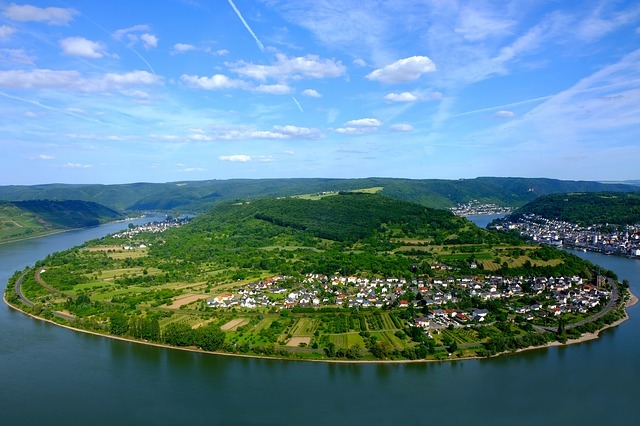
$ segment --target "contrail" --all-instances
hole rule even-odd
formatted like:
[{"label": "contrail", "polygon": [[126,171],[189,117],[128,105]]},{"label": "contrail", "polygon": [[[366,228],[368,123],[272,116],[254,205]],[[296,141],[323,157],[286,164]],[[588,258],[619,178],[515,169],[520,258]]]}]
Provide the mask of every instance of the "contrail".
[{"label": "contrail", "polygon": [[256,35],[245,20],[238,9],[235,5],[232,0],[228,0],[228,2],[235,12],[247,30],[254,39],[256,42],[259,48],[263,53],[264,51],[264,46],[260,41]]},{"label": "contrail", "polygon": [[16,96],[10,95],[4,92],[0,92],[0,96],[7,98],[34,105],[43,109],[59,112],[65,114],[84,120],[96,123],[105,124],[99,120],[74,113],[70,111],[47,105],[41,103],[41,102]]},{"label": "contrail", "polygon": [[304,113],[304,111],[300,104],[294,96],[291,96],[291,97],[295,103],[298,107],[300,111]]}]

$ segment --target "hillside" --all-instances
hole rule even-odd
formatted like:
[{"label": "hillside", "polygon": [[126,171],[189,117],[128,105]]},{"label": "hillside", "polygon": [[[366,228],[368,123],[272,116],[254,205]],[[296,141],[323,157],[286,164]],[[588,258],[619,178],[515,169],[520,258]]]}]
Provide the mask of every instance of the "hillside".
[{"label": "hillside", "polygon": [[586,226],[597,224],[631,225],[640,223],[640,192],[630,193],[597,192],[593,193],[578,193],[556,194],[539,197],[516,210],[510,215],[509,219],[516,219],[528,214],[534,214],[548,219],[559,220]]},{"label": "hillside", "polygon": [[473,200],[505,206],[520,206],[542,195],[555,193],[613,191],[627,192],[637,190],[637,186],[621,183],[605,183],[582,181],[567,181],[537,178],[511,178],[481,177],[474,179],[451,180],[433,179],[405,179],[383,178],[344,179],[242,179],[174,182],[170,183],[141,183],[114,185],[53,184],[26,186],[0,186],[0,200],[19,201],[37,199],[77,200],[92,201],[120,211],[168,210],[203,212],[220,203],[248,199],[280,197],[331,191],[354,190],[375,187],[383,187],[382,194],[434,208],[447,208]]},{"label": "hillside", "polygon": [[6,241],[36,236],[65,229],[79,228],[98,225],[105,222],[117,220],[124,217],[121,213],[96,203],[76,200],[59,201],[45,200],[28,200],[30,201],[0,202],[0,241]]}]

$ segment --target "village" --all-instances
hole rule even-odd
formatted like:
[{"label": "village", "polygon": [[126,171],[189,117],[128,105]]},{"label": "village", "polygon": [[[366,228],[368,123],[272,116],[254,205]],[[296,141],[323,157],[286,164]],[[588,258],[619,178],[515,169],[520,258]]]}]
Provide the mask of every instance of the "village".
[{"label": "village", "polygon": [[371,279],[353,276],[322,276],[315,274],[309,274],[295,284],[293,277],[277,276],[248,284],[234,293],[225,293],[207,300],[206,305],[211,308],[243,308],[247,309],[266,308],[284,309],[303,308],[350,308],[354,309],[395,307],[414,310],[413,320],[409,325],[422,328],[428,333],[445,328],[470,326],[484,322],[491,312],[485,308],[455,309],[462,297],[481,302],[501,301],[516,319],[533,322],[536,318],[557,317],[565,313],[586,313],[602,304],[611,297],[611,291],[605,289],[605,278],[599,278],[597,287],[586,283],[579,277],[541,277],[531,278],[517,277],[507,278],[498,276],[450,278],[443,279],[417,278],[410,280],[392,277]]},{"label": "village", "polygon": [[449,210],[456,215],[462,217],[477,215],[486,215],[507,214],[511,213],[512,209],[511,207],[501,206],[491,203],[482,203],[477,200],[473,200],[467,203],[458,203],[455,207],[451,207]]},{"label": "village", "polygon": [[582,227],[578,225],[562,221],[546,219],[537,215],[529,214],[516,221],[503,220],[495,229],[511,229],[519,231],[521,235],[527,236],[536,242],[561,247],[565,247],[579,250],[600,252],[606,254],[640,257],[640,224],[626,226],[621,230],[616,230],[608,232],[604,231],[602,226]]}]

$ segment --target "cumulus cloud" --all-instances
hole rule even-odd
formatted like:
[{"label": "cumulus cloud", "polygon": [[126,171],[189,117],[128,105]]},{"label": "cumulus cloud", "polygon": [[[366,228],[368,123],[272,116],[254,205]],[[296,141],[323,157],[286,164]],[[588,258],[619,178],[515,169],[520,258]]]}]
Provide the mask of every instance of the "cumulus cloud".
[{"label": "cumulus cloud", "polygon": [[252,157],[248,155],[236,154],[234,155],[222,155],[217,158],[222,161],[239,162],[248,162],[252,160]]},{"label": "cumulus cloud", "polygon": [[373,118],[365,118],[361,119],[351,120],[345,123],[345,127],[335,129],[339,133],[356,135],[361,134],[365,134],[370,133],[377,130],[383,124],[380,120]]},{"label": "cumulus cloud", "polygon": [[70,56],[75,56],[87,58],[100,58],[104,56],[105,52],[105,46],[98,42],[91,41],[81,37],[71,37],[60,40],[59,43],[63,50],[63,54]]},{"label": "cumulus cloud", "polygon": [[494,116],[498,118],[510,118],[514,116],[515,114],[514,112],[506,110],[501,110],[497,112],[496,112]]},{"label": "cumulus cloud", "polygon": [[275,63],[271,65],[258,65],[241,62],[232,67],[236,73],[262,82],[268,79],[276,79],[280,80],[290,78],[294,79],[311,78],[317,79],[338,77],[342,75],[346,72],[346,68],[341,62],[328,59],[322,60],[316,55],[307,55],[303,57],[289,58],[283,54],[277,54]]},{"label": "cumulus cloud", "polygon": [[173,52],[171,53],[183,53],[191,51],[196,50],[195,46],[191,44],[180,43],[176,43],[173,47]]},{"label": "cumulus cloud", "polygon": [[194,75],[187,75],[185,74],[181,76],[181,80],[189,86],[193,88],[198,88],[208,90],[233,89],[238,88],[246,88],[247,84],[241,80],[232,79],[222,74],[216,74],[210,77],[203,76],[201,77]]},{"label": "cumulus cloud", "polygon": [[15,30],[14,28],[6,25],[0,25],[0,40],[9,38],[13,33],[14,35]]},{"label": "cumulus cloud", "polygon": [[143,33],[145,34],[140,35],[140,39],[142,42],[144,47],[148,49],[157,47],[158,41],[158,37],[154,35],[147,33]]},{"label": "cumulus cloud", "polygon": [[274,126],[273,131],[281,134],[286,135],[292,138],[309,139],[318,139],[322,137],[322,133],[317,129],[303,127],[299,127],[290,125],[284,126]]},{"label": "cumulus cloud", "polygon": [[409,92],[404,92],[402,93],[390,93],[385,96],[384,97],[385,100],[393,102],[414,102],[418,100],[419,98],[415,95]]},{"label": "cumulus cloud", "polygon": [[127,40],[128,42],[128,46],[132,46],[138,43],[141,43],[145,49],[156,48],[159,40],[158,37],[148,32],[151,30],[150,25],[142,24],[141,25],[137,25],[115,31],[112,35],[116,40],[122,41]]},{"label": "cumulus cloud", "polygon": [[41,8],[30,5],[20,5],[12,4],[5,8],[3,14],[8,18],[15,21],[26,22],[32,21],[37,22],[44,22],[50,25],[65,25],[69,23],[78,12],[71,8],[65,8],[53,7]]},{"label": "cumulus cloud", "polygon": [[323,96],[315,90],[313,89],[306,89],[301,92],[302,97],[303,96],[316,98],[320,98]]},{"label": "cumulus cloud", "polygon": [[345,123],[346,126],[353,127],[378,127],[382,126],[382,122],[379,120],[375,118],[365,118],[361,119],[351,120]]},{"label": "cumulus cloud", "polygon": [[396,124],[391,126],[391,129],[398,132],[408,132],[413,131],[414,127],[408,124]]},{"label": "cumulus cloud", "polygon": [[386,83],[402,83],[416,80],[423,74],[436,71],[436,67],[432,60],[425,56],[415,56],[399,60],[382,68],[375,70],[365,77],[370,80]]},{"label": "cumulus cloud", "polygon": [[271,85],[260,85],[255,88],[254,91],[261,93],[280,95],[289,94],[294,91],[288,85],[284,84],[273,84]]}]

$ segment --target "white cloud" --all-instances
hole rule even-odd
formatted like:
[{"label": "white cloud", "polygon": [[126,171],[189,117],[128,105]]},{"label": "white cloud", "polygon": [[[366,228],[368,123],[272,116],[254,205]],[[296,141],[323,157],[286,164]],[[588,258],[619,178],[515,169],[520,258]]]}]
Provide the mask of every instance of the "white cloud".
[{"label": "white cloud", "polygon": [[188,173],[199,172],[207,171],[206,170],[205,168],[193,167],[184,167],[180,169],[180,171]]},{"label": "white cloud", "polygon": [[132,46],[140,42],[145,49],[156,48],[159,40],[158,37],[150,33],[151,27],[145,24],[141,24],[115,31],[112,35],[115,39],[121,41],[125,39],[128,40],[128,46]]},{"label": "white cloud", "polygon": [[238,88],[245,88],[248,86],[244,81],[232,79],[222,74],[216,74],[210,77],[205,76],[201,77],[193,75],[185,75],[187,74],[181,76],[181,80],[189,86],[193,88],[198,88],[208,90],[233,89]]},{"label": "white cloud", "polygon": [[280,95],[289,94],[294,91],[288,85],[284,84],[273,84],[271,85],[260,85],[255,88],[254,91],[261,93]]},{"label": "white cloud", "polygon": [[366,61],[360,58],[353,60],[353,64],[360,67],[364,67],[368,65],[367,64]]},{"label": "white cloud", "polygon": [[301,92],[302,97],[303,96],[316,98],[320,98],[323,96],[315,90],[313,89],[306,89]]},{"label": "white cloud", "polygon": [[63,167],[68,168],[81,169],[85,169],[92,168],[92,165],[88,164],[73,163],[69,162],[65,164],[64,163]]},{"label": "white cloud", "polygon": [[237,154],[235,155],[222,155],[217,158],[222,161],[239,162],[248,162],[252,160],[252,157],[247,155]]},{"label": "white cloud", "polygon": [[18,64],[27,64],[32,65],[35,59],[34,57],[29,56],[21,49],[0,49],[0,63],[9,64],[9,63]]},{"label": "white cloud", "polygon": [[217,53],[215,54],[222,56],[226,55],[230,53],[228,50],[224,49],[220,49],[214,52]]},{"label": "white cloud", "polygon": [[259,130],[242,128],[238,129],[224,130],[214,130],[207,132],[201,129],[191,129],[192,133],[187,139],[200,142],[213,141],[257,140],[312,140],[319,139],[323,137],[322,133],[317,129],[289,125],[281,126],[276,125],[270,130]]},{"label": "white cloud", "polygon": [[0,25],[0,40],[4,39],[8,39],[11,35],[15,33],[15,29],[12,27],[5,25]]},{"label": "white cloud", "polygon": [[178,43],[173,46],[173,52],[171,53],[183,53],[191,51],[196,50],[196,48],[193,44]]},{"label": "white cloud", "polygon": [[362,119],[351,120],[345,123],[345,127],[335,129],[338,133],[355,135],[364,134],[370,133],[376,131],[383,124],[380,120],[373,118],[364,118]]},{"label": "white cloud", "polygon": [[50,25],[65,25],[69,23],[78,12],[71,8],[63,8],[53,7],[41,8],[29,5],[20,5],[12,4],[6,7],[3,14],[8,18],[15,21],[26,22],[32,21],[39,22],[45,22]]},{"label": "white cloud", "polygon": [[87,58],[100,58],[104,56],[105,52],[105,46],[98,42],[91,41],[81,37],[71,37],[60,40],[59,43],[63,50],[63,54],[70,56],[75,56]]},{"label": "white cloud", "polygon": [[34,70],[14,70],[0,71],[0,87],[23,88],[43,88],[66,87],[75,87],[81,78],[79,72],[75,71],[50,70],[46,69],[36,69]]},{"label": "white cloud", "polygon": [[139,36],[142,42],[144,47],[148,49],[157,47],[158,41],[158,37],[154,35],[147,33],[145,33]]},{"label": "white cloud", "polygon": [[309,139],[318,139],[322,137],[322,134],[319,130],[311,128],[293,126],[291,125],[284,126],[274,126],[272,130],[275,132],[288,136],[292,138]]},{"label": "white cloud", "polygon": [[400,83],[413,81],[419,78],[422,74],[435,71],[436,67],[432,60],[425,56],[415,56],[399,60],[382,68],[375,70],[366,76],[368,80],[380,81],[384,83]]},{"label": "white cloud", "polygon": [[413,126],[412,126],[408,124],[397,124],[391,126],[391,129],[398,132],[410,132],[414,130]]},{"label": "white cloud", "polygon": [[276,54],[277,62],[272,65],[263,65],[249,64],[242,62],[233,67],[234,71],[241,75],[255,79],[259,81],[265,81],[270,78],[277,79],[285,79],[290,78],[294,79],[309,78],[317,79],[338,77],[342,75],[346,72],[346,68],[341,62],[327,59],[322,61],[317,55],[307,55],[303,57],[289,58],[283,54]]},{"label": "white cloud", "polygon": [[117,30],[112,34],[114,38],[118,40],[122,40],[125,36],[129,34],[138,32],[149,31],[150,29],[149,25],[143,24]]},{"label": "white cloud", "polygon": [[30,159],[35,160],[53,160],[54,158],[53,156],[44,154],[40,154],[30,158]]},{"label": "white cloud", "polygon": [[393,93],[387,94],[384,98],[385,100],[393,102],[414,102],[418,100],[419,98],[415,95],[409,92],[404,92],[402,93]]},{"label": "white cloud", "polygon": [[119,74],[120,73],[107,73],[102,80],[104,84],[110,87],[118,86],[145,85],[158,84],[162,82],[162,78],[156,75],[146,71],[137,70],[131,72]]},{"label": "white cloud", "polygon": [[138,70],[122,74],[112,73],[108,73],[101,77],[88,79],[82,77],[78,71],[72,70],[67,71],[63,70],[36,69],[34,70],[16,70],[0,71],[0,87],[5,87],[29,89],[36,88],[47,88],[70,89],[87,92],[100,91],[107,91],[126,86],[159,84],[162,83],[162,78],[148,72]]},{"label": "white cloud", "polygon": [[481,11],[469,8],[465,8],[460,14],[458,27],[453,30],[457,33],[462,34],[464,38],[470,41],[479,41],[494,36],[507,34],[515,25],[515,21],[506,19],[502,19],[492,16],[486,11]]},{"label": "white cloud", "polygon": [[515,114],[515,113],[511,111],[505,110],[501,110],[495,113],[495,117],[500,118],[510,118],[516,115]]},{"label": "white cloud", "polygon": [[382,122],[379,120],[375,118],[365,118],[361,119],[351,120],[345,123],[346,126],[353,127],[378,127],[382,126]]}]

